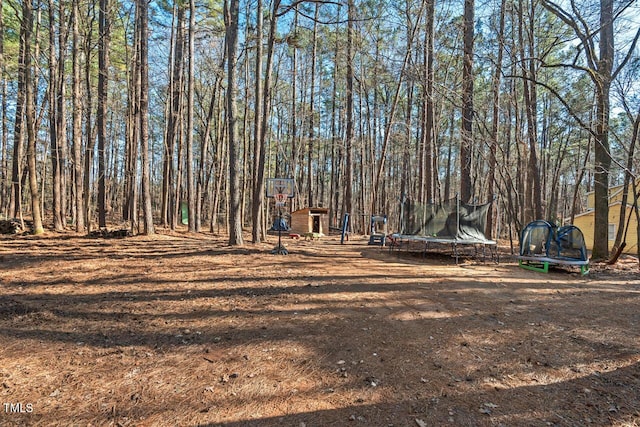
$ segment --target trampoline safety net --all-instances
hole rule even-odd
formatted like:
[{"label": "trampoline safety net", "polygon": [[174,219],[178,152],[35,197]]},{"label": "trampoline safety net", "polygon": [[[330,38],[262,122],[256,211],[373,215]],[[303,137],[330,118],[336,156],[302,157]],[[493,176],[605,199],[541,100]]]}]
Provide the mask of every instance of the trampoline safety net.
[{"label": "trampoline safety net", "polygon": [[401,228],[403,234],[447,239],[458,240],[466,240],[489,241],[485,234],[487,215],[492,202],[478,205],[467,204],[459,202],[457,198],[446,200],[439,204],[421,204],[409,201],[404,204]]},{"label": "trampoline safety net", "polygon": [[535,256],[560,259],[587,261],[587,253],[583,235],[579,228],[572,225],[558,227],[546,221],[538,220],[530,223],[524,228],[521,234],[520,245],[520,256],[528,257]]}]

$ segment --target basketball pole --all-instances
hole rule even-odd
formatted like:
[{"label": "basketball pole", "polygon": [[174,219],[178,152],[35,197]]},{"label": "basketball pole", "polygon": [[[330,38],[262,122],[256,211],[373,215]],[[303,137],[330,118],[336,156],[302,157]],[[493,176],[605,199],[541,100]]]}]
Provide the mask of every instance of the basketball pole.
[{"label": "basketball pole", "polygon": [[278,244],[279,254],[287,254],[287,250],[282,247],[281,237],[282,225],[282,208],[280,205],[279,209],[278,224]]},{"label": "basketball pole", "polygon": [[273,198],[278,209],[278,245],[270,252],[273,254],[284,255],[288,255],[288,251],[282,244],[282,236],[281,238],[282,230],[282,207],[285,206],[288,198],[293,198],[294,196],[295,181],[291,178],[268,178],[266,181],[266,196],[269,198]]},{"label": "basketball pole", "polygon": [[[275,202],[278,206],[278,243],[276,247],[272,250],[271,254],[282,255],[288,255],[288,251],[282,244],[281,238],[282,226],[281,228],[282,222],[282,208],[283,204],[278,201],[278,197],[274,197]],[[285,199],[284,198],[286,204],[286,197]]]}]

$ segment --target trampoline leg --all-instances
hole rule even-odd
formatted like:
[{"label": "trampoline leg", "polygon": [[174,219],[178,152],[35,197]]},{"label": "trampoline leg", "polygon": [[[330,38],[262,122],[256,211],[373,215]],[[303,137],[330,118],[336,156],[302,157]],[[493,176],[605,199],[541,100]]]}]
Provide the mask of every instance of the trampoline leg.
[{"label": "trampoline leg", "polygon": [[548,262],[544,262],[537,264],[532,264],[524,262],[522,261],[524,260],[519,260],[519,266],[522,268],[530,270],[535,271],[546,273],[548,273],[549,268],[549,264]]}]

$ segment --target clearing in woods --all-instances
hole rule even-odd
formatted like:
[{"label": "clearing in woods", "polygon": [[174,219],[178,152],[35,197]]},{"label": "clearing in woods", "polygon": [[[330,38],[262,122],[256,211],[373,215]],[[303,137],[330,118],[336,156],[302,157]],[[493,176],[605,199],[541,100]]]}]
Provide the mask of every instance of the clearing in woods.
[{"label": "clearing in woods", "polygon": [[342,247],[334,236],[318,241],[286,240],[290,256],[270,255],[274,243],[233,248],[221,237],[181,233],[109,239],[49,233],[46,237],[0,236],[0,421],[1,425],[236,426],[410,426],[435,425],[574,426],[582,425],[633,426],[640,424],[640,282],[636,260],[628,260],[614,268],[596,267],[586,277],[563,269],[544,274],[522,270],[504,253],[499,264],[466,257],[457,266],[447,251],[418,255],[392,253],[356,237]]}]

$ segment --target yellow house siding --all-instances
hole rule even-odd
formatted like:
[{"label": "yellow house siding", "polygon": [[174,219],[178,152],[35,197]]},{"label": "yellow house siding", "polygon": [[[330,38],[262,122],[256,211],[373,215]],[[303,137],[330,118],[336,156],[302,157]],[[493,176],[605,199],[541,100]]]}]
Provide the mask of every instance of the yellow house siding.
[{"label": "yellow house siding", "polygon": [[573,224],[577,227],[582,231],[587,249],[592,250],[593,246],[594,234],[594,216],[593,212],[588,212],[577,216],[574,219]]},{"label": "yellow house siding", "polygon": [[610,198],[610,204],[619,203],[621,203],[622,199],[623,193],[622,191],[616,191],[615,193],[611,193]]},{"label": "yellow house siding", "polygon": [[[586,245],[589,250],[593,249],[594,235],[594,211],[589,211],[575,217],[573,225],[577,226],[583,233]],[[630,254],[637,254],[637,223],[635,215],[632,211],[631,207],[627,207],[626,214],[627,219],[631,213],[631,219],[629,223],[629,231],[627,232],[626,245],[624,252]],[[617,231],[620,211],[620,202],[612,204],[609,208],[609,224],[614,224],[613,239],[609,239],[609,248],[611,251]]]},{"label": "yellow house siding", "polygon": [[[609,198],[610,204],[620,203],[622,199],[623,191],[623,185],[617,185],[619,186],[609,187]],[[595,193],[592,191],[587,193],[587,210],[595,209]],[[633,195],[632,191],[630,191],[629,198],[629,203],[633,203],[631,199]],[[640,180],[636,183],[640,185]]]}]

